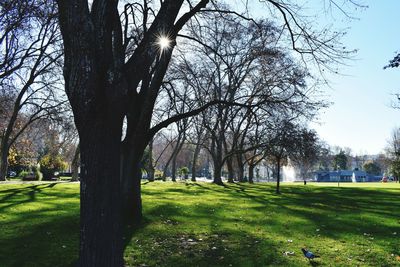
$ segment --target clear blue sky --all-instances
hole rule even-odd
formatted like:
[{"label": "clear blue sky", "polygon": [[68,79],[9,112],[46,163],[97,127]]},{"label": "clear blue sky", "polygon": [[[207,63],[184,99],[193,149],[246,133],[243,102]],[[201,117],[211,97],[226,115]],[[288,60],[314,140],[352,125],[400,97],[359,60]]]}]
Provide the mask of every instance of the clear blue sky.
[{"label": "clear blue sky", "polygon": [[[322,111],[319,117],[319,124],[311,124],[312,128],[316,129],[320,137],[332,146],[348,147],[352,149],[353,154],[377,154],[383,151],[385,147],[393,129],[400,126],[400,110],[393,109],[391,105],[396,98],[393,94],[400,93],[400,68],[382,70],[388,61],[394,57],[396,51],[400,51],[400,34],[398,28],[400,24],[399,20],[400,14],[400,0],[358,0],[369,7],[365,9],[356,9],[348,5],[345,9],[351,12],[351,16],[358,18],[353,20],[346,19],[337,9],[330,13],[326,11],[328,0],[295,0],[305,8],[302,13],[309,16],[319,14],[314,27],[322,27],[326,24],[333,24],[338,30],[348,28],[347,34],[342,41],[344,46],[350,49],[359,49],[355,56],[356,60],[347,62],[348,66],[342,67],[338,70],[344,75],[329,75],[330,87],[322,88],[325,94],[329,96],[328,100],[334,104],[328,108]],[[266,11],[262,6],[262,0],[250,8],[252,11],[261,16],[265,15]],[[336,3],[349,3],[349,0],[336,0]],[[232,0],[237,4],[243,0]]]},{"label": "clear blue sky", "polygon": [[[341,72],[346,76],[331,76],[331,89],[326,90],[334,104],[329,108],[323,111],[320,116],[321,125],[313,126],[319,134],[328,144],[351,148],[355,154],[367,153],[376,154],[383,151],[394,127],[400,127],[400,110],[393,109],[390,104],[396,99],[392,94],[400,92],[400,68],[383,70],[383,66],[394,56],[396,51],[400,51],[400,35],[398,30],[399,22],[400,0],[388,0],[380,1],[373,0],[365,2],[370,8],[355,14],[360,19],[346,23],[351,27],[348,31],[348,35],[344,38],[343,43],[348,47],[358,49],[357,60],[350,62],[351,66],[342,68]],[[343,22],[338,21],[338,26]]]}]

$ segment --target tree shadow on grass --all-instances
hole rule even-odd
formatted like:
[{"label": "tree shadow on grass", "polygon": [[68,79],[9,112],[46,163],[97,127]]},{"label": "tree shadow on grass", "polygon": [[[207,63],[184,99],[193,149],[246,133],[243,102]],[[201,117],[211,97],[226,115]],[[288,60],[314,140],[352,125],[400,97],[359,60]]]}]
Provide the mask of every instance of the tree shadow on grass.
[{"label": "tree shadow on grass", "polygon": [[3,196],[0,201],[3,222],[0,225],[0,260],[1,266],[72,266],[77,258],[79,227],[79,201],[76,201],[76,194],[63,194],[66,192],[60,191],[47,190],[57,185],[54,183],[50,184],[41,184],[20,188],[0,191]]},{"label": "tree shadow on grass", "polygon": [[[21,267],[40,266],[73,266],[77,260],[77,256],[79,225],[79,217],[72,215],[47,218],[46,216],[46,221],[32,224],[28,221],[23,224],[19,224],[14,227],[18,227],[17,233],[0,237],[0,258],[1,266],[17,266]],[[21,219],[24,220],[23,215]]]},{"label": "tree shadow on grass", "polygon": [[[36,201],[36,195],[43,192],[43,190],[54,187],[58,183],[52,183],[48,184],[39,184],[21,188],[9,189],[0,191],[0,195],[5,194],[0,200],[0,213],[7,209],[11,207]],[[1,205],[5,203],[9,204]]]},{"label": "tree shadow on grass", "polygon": [[[366,188],[323,188],[295,186],[282,186],[282,195],[274,195],[272,185],[256,185],[230,184],[223,188],[219,186],[208,184],[198,184],[194,183],[190,186],[201,189],[196,191],[200,197],[217,193],[216,197],[226,196],[227,201],[237,201],[248,200],[254,204],[248,204],[249,214],[265,214],[266,218],[255,222],[261,227],[270,224],[283,224],[282,235],[293,233],[293,229],[299,229],[302,235],[309,240],[318,239],[336,240],[337,242],[348,243],[356,242],[366,245],[373,241],[374,245],[395,254],[399,243],[392,234],[400,231],[400,217],[398,211],[400,200],[396,191],[383,189],[377,190]],[[208,218],[212,221],[222,221],[233,224],[235,220],[230,221],[225,217],[218,218],[219,209],[214,212],[215,204],[207,207],[203,204],[193,211],[191,216],[194,222]],[[164,192],[186,194],[194,191],[179,188],[169,188]],[[187,216],[178,208],[174,213],[174,217]],[[286,218],[286,223],[270,217],[275,215],[279,218]],[[379,259],[374,262],[387,262],[381,254]],[[229,204],[220,209],[229,209]],[[369,238],[370,233],[376,239]],[[274,215],[265,213],[272,211]],[[285,227],[290,228],[286,232]],[[169,209],[164,206],[165,211]],[[321,231],[316,232],[321,227]]]},{"label": "tree shadow on grass", "polygon": [[[223,266],[288,266],[290,263],[289,259],[282,256],[282,252],[278,250],[272,239],[262,239],[251,233],[237,229],[226,229],[214,226],[214,223],[229,220],[220,213],[215,213],[211,215],[209,211],[212,206],[204,207],[197,207],[195,211],[187,214],[181,206],[164,203],[147,210],[146,215],[149,224],[140,230],[133,240],[129,244],[125,252],[128,266],[139,266],[143,265],[150,266]],[[202,218],[209,218],[207,229],[200,225],[191,229],[187,229],[187,222],[195,223]],[[236,222],[231,219],[231,223]]]}]

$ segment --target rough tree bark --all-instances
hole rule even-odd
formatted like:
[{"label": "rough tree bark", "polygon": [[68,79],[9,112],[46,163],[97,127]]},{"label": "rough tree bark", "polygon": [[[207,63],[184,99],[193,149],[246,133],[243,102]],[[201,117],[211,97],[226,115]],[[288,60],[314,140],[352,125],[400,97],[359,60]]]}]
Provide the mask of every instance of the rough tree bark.
[{"label": "rough tree bark", "polygon": [[102,124],[97,120],[92,124],[88,124],[88,127],[80,127],[81,151],[82,164],[81,169],[81,217],[81,221],[79,262],[79,266],[123,266],[123,250],[122,233],[123,229],[121,213],[121,187],[119,182],[120,162],[119,157],[120,153],[121,123],[112,116],[108,116],[108,120],[103,117]]},{"label": "rough tree bark", "polygon": [[116,40],[120,26],[115,19],[118,14],[116,3],[108,2],[94,2],[90,13],[86,1],[67,1],[59,0],[59,20],[64,42],[64,66],[65,88],[74,114],[74,118],[80,139],[81,165],[81,179],[80,194],[81,200],[79,266],[123,266],[122,218],[121,213],[122,206],[120,176],[120,144],[125,102],[124,98],[127,88],[127,84],[120,71],[124,58],[118,58],[113,51],[113,45],[118,47],[117,40],[112,46],[110,41],[114,35]]}]

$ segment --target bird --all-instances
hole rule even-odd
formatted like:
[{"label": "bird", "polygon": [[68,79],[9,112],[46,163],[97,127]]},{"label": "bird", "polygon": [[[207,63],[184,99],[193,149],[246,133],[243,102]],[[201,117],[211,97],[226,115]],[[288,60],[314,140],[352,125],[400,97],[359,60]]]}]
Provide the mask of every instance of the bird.
[{"label": "bird", "polygon": [[304,248],[301,248],[301,250],[306,258],[310,260],[313,260],[315,258],[319,258],[319,256],[315,255],[313,252],[309,251]]}]

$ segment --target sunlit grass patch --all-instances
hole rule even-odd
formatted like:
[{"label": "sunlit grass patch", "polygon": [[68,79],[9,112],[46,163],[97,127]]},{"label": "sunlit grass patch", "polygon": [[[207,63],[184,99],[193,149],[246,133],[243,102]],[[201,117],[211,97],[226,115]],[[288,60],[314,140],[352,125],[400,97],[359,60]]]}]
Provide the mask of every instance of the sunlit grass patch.
[{"label": "sunlit grass patch", "polygon": [[[227,184],[223,187],[207,183],[156,182],[143,184],[144,223],[128,237],[125,253],[126,266],[310,266],[309,262],[302,254],[299,248],[306,247],[320,256],[313,264],[323,266],[400,266],[399,256],[400,238],[400,188],[397,184],[376,185],[354,184],[346,186],[322,185],[282,184],[282,195],[274,194],[274,184]],[[72,266],[77,259],[79,230],[79,184],[65,183],[51,184],[0,185],[0,266]]]}]

